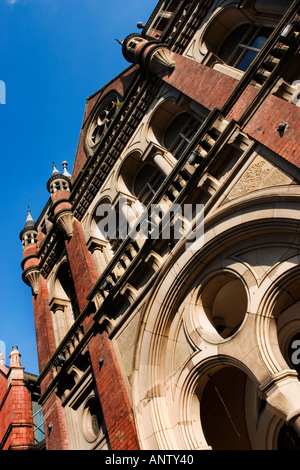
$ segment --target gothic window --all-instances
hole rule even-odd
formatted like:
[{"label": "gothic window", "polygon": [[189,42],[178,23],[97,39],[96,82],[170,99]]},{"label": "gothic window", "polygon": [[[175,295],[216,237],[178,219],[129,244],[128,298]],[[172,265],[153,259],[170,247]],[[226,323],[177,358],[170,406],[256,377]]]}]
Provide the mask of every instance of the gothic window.
[{"label": "gothic window", "polygon": [[207,382],[199,397],[200,403],[200,414],[203,431],[207,442],[213,450],[252,450],[246,414],[246,409],[247,403],[245,397],[246,386],[249,379],[245,373],[236,367],[228,366],[215,371],[213,370],[209,371]]},{"label": "gothic window", "polygon": [[272,32],[273,28],[250,24],[242,24],[232,31],[222,45],[219,51],[218,55],[223,61],[229,65],[242,71],[246,71],[269,37]]},{"label": "gothic window", "polygon": [[102,138],[106,133],[120,106],[121,97],[117,92],[113,92],[107,96],[97,105],[95,110],[92,114],[89,125],[87,129],[86,138],[86,148],[89,154],[93,154],[96,149]]}]

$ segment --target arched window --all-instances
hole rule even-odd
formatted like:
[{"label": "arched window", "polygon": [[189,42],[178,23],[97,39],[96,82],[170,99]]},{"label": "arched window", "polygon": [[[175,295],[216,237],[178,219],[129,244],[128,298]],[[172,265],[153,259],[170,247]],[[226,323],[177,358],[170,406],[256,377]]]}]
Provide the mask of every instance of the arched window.
[{"label": "arched window", "polygon": [[274,28],[247,23],[239,26],[230,33],[221,46],[218,53],[219,58],[223,60],[227,64],[242,71],[246,71],[267,40]]},{"label": "arched window", "polygon": [[167,149],[174,157],[179,158],[193,138],[199,128],[203,123],[197,119],[189,113],[184,112],[176,116],[167,128],[164,137],[164,144]]},{"label": "arched window", "polygon": [[71,273],[68,263],[64,262],[59,269],[57,275],[57,279],[60,283],[63,290],[70,302],[72,311],[72,315],[74,320],[78,317],[79,313],[79,309],[77,299],[76,293]]},{"label": "arched window", "polygon": [[80,313],[78,305],[77,298],[73,281],[69,265],[67,261],[63,261],[61,265],[58,268],[51,291],[52,297],[49,305],[53,315],[52,316],[53,326],[56,344],[58,346],[61,342],[69,330]]},{"label": "arched window", "polygon": [[137,198],[142,204],[147,205],[150,201],[162,183],[164,179],[164,177],[160,171],[153,165],[149,164],[145,164],[141,169],[137,175],[135,179],[134,186],[134,194]]}]

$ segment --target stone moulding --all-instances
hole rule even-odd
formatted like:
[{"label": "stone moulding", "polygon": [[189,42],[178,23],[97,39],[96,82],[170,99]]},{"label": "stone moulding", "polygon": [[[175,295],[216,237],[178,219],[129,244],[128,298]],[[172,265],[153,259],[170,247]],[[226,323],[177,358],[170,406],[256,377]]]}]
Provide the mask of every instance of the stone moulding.
[{"label": "stone moulding", "polygon": [[173,55],[171,51],[167,47],[163,46],[159,46],[159,47],[154,49],[150,54],[148,58],[147,63],[149,71],[155,75],[159,75],[167,73],[167,74],[171,74],[175,68],[176,65],[173,59]]},{"label": "stone moulding", "polygon": [[59,230],[64,233],[67,237],[67,238],[71,238],[73,235],[73,220],[74,218],[72,212],[69,210],[63,210],[63,211],[57,214],[55,218],[55,223],[58,229]]},{"label": "stone moulding", "polygon": [[22,277],[24,282],[32,288],[33,295],[37,295],[39,291],[39,283],[40,273],[38,267],[33,266],[29,268],[24,271]]}]

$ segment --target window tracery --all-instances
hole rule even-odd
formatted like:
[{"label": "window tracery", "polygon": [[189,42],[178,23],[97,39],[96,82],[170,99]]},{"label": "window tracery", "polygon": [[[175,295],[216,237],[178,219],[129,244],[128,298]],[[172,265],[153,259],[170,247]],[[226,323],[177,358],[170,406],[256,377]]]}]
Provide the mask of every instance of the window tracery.
[{"label": "window tracery", "polygon": [[120,95],[116,92],[112,92],[107,96],[97,105],[96,109],[92,115],[87,131],[85,145],[86,143],[86,148],[89,154],[93,154],[95,151],[102,138],[106,133],[112,121],[116,115],[119,109],[121,101]]}]

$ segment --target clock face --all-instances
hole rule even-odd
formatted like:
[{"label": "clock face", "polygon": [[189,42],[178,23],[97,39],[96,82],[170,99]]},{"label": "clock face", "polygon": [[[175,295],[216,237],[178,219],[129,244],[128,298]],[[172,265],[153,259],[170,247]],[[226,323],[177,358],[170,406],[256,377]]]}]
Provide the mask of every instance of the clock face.
[{"label": "clock face", "polygon": [[88,129],[86,137],[86,144],[88,149],[90,153],[93,153],[104,135],[105,135],[110,125],[112,120],[116,114],[120,106],[120,102],[119,97],[115,94],[111,94],[101,102],[96,109],[93,115],[90,123]]}]

